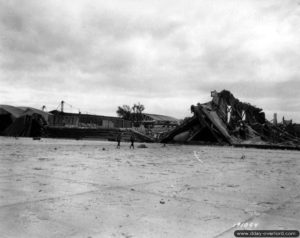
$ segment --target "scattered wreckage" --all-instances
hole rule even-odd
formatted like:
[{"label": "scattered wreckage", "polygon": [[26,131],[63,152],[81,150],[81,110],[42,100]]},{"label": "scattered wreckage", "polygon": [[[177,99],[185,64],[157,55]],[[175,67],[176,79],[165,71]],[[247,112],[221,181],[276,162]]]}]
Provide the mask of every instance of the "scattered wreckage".
[{"label": "scattered wreckage", "polygon": [[211,92],[212,100],[206,103],[194,105],[191,106],[191,112],[195,115],[184,120],[182,124],[160,138],[160,143],[176,143],[199,144],[213,144],[230,145],[248,147],[273,148],[278,148],[299,149],[300,143],[299,137],[293,133],[293,129],[287,125],[274,123],[266,120],[263,110],[248,103],[242,102],[235,98],[231,92],[224,90],[219,93],[215,91]]}]

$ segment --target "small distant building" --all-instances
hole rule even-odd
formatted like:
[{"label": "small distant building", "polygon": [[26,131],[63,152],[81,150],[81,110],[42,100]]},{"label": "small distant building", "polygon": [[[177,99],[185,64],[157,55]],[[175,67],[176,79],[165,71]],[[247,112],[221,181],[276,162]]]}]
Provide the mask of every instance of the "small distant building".
[{"label": "small distant building", "polygon": [[159,138],[162,134],[167,132],[173,129],[177,126],[179,125],[179,120],[173,117],[168,116],[164,115],[152,114],[146,113],[142,113],[141,120],[141,124],[139,127],[135,127],[135,129],[149,136],[151,136],[155,138]]},{"label": "small distant building", "polygon": [[132,123],[130,121],[122,119],[117,117],[113,117],[98,115],[85,114],[77,113],[69,113],[63,112],[56,110],[50,112],[53,114],[53,121],[51,126],[77,127],[88,128],[130,128],[132,127]]},{"label": "small distant building", "polygon": [[175,127],[179,124],[179,120],[175,118],[169,116],[163,115],[153,114],[143,113],[142,122],[143,123],[145,127],[153,127],[157,126],[166,127]]}]

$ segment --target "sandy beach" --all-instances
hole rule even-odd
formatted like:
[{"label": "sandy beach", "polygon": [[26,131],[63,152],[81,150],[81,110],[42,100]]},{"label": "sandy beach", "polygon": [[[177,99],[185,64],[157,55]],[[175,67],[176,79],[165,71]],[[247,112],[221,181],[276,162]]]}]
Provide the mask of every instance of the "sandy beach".
[{"label": "sandy beach", "polygon": [[58,140],[52,139],[33,140],[28,138],[10,138],[0,137],[0,227],[1,237],[77,237],[92,238],[103,237],[234,237],[233,232],[238,229],[278,229],[300,229],[300,152],[284,150],[266,150],[225,147],[173,145],[146,144],[147,148],[129,149],[129,143],[121,143],[121,149],[116,149],[116,143],[103,141]]}]

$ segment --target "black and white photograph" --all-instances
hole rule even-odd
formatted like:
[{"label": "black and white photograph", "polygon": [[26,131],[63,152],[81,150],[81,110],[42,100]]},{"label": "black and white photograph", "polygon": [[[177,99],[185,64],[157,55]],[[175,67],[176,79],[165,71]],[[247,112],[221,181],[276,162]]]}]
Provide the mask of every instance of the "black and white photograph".
[{"label": "black and white photograph", "polygon": [[246,237],[299,237],[300,223],[300,0],[56,0],[0,0],[0,238],[223,238]]}]

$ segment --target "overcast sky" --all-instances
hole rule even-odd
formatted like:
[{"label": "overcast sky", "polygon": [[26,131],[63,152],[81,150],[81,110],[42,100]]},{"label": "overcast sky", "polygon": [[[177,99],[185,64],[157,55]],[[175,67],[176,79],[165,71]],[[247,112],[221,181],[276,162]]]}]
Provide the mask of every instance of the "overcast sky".
[{"label": "overcast sky", "polygon": [[145,104],[146,112],[169,115],[179,118],[191,115],[189,110],[190,105],[211,100],[209,91],[227,89],[241,100],[263,108],[267,115],[268,119],[272,119],[273,112],[277,112],[280,118],[284,116],[300,123],[300,1],[293,0],[166,0],[89,0],[0,0],[0,104],[25,105],[40,108],[45,104],[48,110],[54,110],[62,99],[75,107],[66,106],[67,111],[78,111],[106,115],[114,115],[118,105],[140,103]]}]

